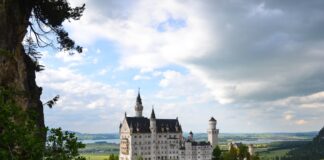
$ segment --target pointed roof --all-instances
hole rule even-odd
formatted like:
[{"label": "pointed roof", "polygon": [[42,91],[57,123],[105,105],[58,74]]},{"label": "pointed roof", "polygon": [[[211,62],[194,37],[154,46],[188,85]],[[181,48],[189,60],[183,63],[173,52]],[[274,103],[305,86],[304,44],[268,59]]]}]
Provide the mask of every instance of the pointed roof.
[{"label": "pointed roof", "polygon": [[217,121],[213,118],[215,117],[210,117],[212,118],[208,121],[212,121],[216,122]]},{"label": "pointed roof", "polygon": [[151,119],[155,119],[156,118],[154,110],[154,108],[152,108],[151,117]]},{"label": "pointed roof", "polygon": [[[127,124],[134,127],[134,131],[133,129],[132,133],[151,133],[150,126],[150,119],[143,117],[126,117]],[[156,119],[157,134],[158,133],[162,133],[167,131],[163,131],[166,125],[170,126],[169,127],[169,131],[167,132],[174,133],[178,133],[182,132],[181,126],[179,125],[178,125],[179,127],[180,128],[176,129],[177,124],[179,124],[179,123],[177,119]]]},{"label": "pointed roof", "polygon": [[140,88],[138,91],[138,95],[136,100],[135,111],[143,111],[142,98],[141,100],[140,92]]},{"label": "pointed roof", "polygon": [[142,104],[142,102],[140,94],[140,90],[139,88],[138,93],[137,100],[135,101],[139,104]]}]

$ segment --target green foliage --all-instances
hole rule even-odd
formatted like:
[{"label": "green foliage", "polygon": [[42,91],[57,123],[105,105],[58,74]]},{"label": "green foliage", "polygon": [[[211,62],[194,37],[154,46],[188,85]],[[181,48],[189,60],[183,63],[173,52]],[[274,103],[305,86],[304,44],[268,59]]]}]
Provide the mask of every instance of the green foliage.
[{"label": "green foliage", "polygon": [[142,156],[138,156],[137,155],[136,160],[144,160]]},{"label": "green foliage", "polygon": [[306,144],[293,150],[289,151],[285,157],[281,158],[283,160],[317,160],[324,159],[324,126],[319,132],[317,136],[313,139],[313,141]]},{"label": "green foliage", "polygon": [[1,47],[0,49],[0,54],[1,56],[12,57],[12,55],[10,51],[2,49]]},{"label": "green foliage", "polygon": [[218,145],[213,149],[212,156],[212,160],[221,160],[221,150]]},{"label": "green foliage", "polygon": [[86,158],[79,156],[79,149],[86,146],[77,140],[74,133],[62,132],[61,128],[55,129],[51,129],[50,132],[51,133],[47,140],[46,147],[44,150],[44,141],[41,135],[47,130],[41,129],[37,127],[35,118],[36,113],[29,111],[25,111],[15,104],[13,97],[17,96],[13,91],[6,89],[0,88],[0,158],[1,159],[21,160],[19,159],[27,160],[43,159],[50,160],[82,160]]},{"label": "green foliage", "polygon": [[46,102],[44,105],[46,105],[50,108],[51,108],[56,104],[59,99],[59,95],[56,96],[52,99]]},{"label": "green foliage", "polygon": [[248,147],[245,145],[241,145],[238,147],[238,151],[236,152],[238,152],[238,156],[239,160],[243,160],[245,158],[250,159],[250,155],[248,151]]},{"label": "green foliage", "polygon": [[37,49],[37,45],[36,45],[31,37],[28,37],[25,42],[27,43],[24,46],[26,54],[30,56],[32,58],[33,62],[33,69],[37,72],[44,70],[44,66],[39,64],[39,61],[38,61],[41,57],[41,53],[36,50]]},{"label": "green foliage", "polygon": [[50,130],[50,135],[47,140],[46,148],[45,153],[45,159],[48,160],[71,160],[73,159],[78,160],[82,160],[86,158],[79,156],[79,149],[85,147],[85,145],[80,142],[77,141],[77,138],[74,133],[70,133],[66,131],[64,132],[63,133],[61,128],[57,128],[56,130],[55,128]]},{"label": "green foliage", "polygon": [[[57,47],[61,50],[75,50],[82,53],[82,47],[75,45],[75,43],[69,36],[67,32],[63,28],[62,24],[65,20],[69,20],[71,19],[75,20],[79,20],[85,8],[85,4],[79,7],[72,8],[69,3],[65,0],[27,0],[21,2],[21,6],[24,6],[26,11],[31,10],[32,14],[31,15],[31,21],[29,25],[30,33],[33,33],[35,37],[38,45],[43,47],[54,44],[52,42],[48,42],[48,38],[45,36],[52,32],[56,37],[56,39],[60,47]],[[36,30],[35,24],[37,28]]]},{"label": "green foliage", "polygon": [[119,160],[119,159],[118,155],[111,154],[113,155],[110,155],[108,160]]},{"label": "green foliage", "polygon": [[42,129],[37,128],[34,118],[30,116],[32,113],[29,114],[16,105],[13,99],[13,92],[5,89],[0,89],[0,151],[0,159],[21,159],[28,160],[37,159],[41,159],[43,152],[43,139],[39,138],[43,131]]},{"label": "green foliage", "polygon": [[252,160],[260,160],[260,157],[257,155],[250,155],[250,153],[248,151],[248,146],[247,146],[243,144],[238,145],[237,149],[232,143],[229,151],[223,151],[221,155],[220,160]]}]

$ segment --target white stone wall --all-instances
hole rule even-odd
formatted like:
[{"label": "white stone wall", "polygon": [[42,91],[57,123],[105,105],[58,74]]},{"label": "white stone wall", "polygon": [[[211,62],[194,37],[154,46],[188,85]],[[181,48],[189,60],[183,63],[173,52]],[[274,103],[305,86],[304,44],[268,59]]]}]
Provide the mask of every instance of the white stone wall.
[{"label": "white stone wall", "polygon": [[[130,141],[130,151],[131,155],[130,159],[134,159],[138,156],[140,156],[147,160],[162,159],[174,159],[179,159],[180,137],[181,133],[164,133],[156,134],[156,136],[155,136],[150,133],[140,133],[142,134],[135,133],[131,134],[133,135],[128,135],[130,138],[129,143]],[[128,157],[126,156],[121,156],[124,157]]]},{"label": "white stone wall", "polygon": [[[192,142],[182,142],[182,133],[167,133],[169,132],[161,133],[132,133],[132,129],[128,128],[127,120],[124,120],[120,129],[120,137],[121,141],[125,142],[129,145],[128,152],[125,152],[125,145],[121,144],[120,155],[119,153],[120,160],[136,160],[137,156],[141,156],[145,160],[211,160],[212,154],[212,147],[208,145],[201,145],[203,146],[196,145],[192,145]],[[218,130],[214,127],[210,135],[208,129],[208,140],[217,140],[218,136]],[[181,148],[180,144],[184,144],[185,149],[179,149]]]},{"label": "white stone wall", "polygon": [[[120,129],[120,140],[127,139],[129,144],[131,144],[131,140],[132,140],[130,136],[130,129],[129,129],[125,118],[124,121],[123,120],[122,125]],[[131,155],[132,151],[130,145],[129,146],[128,150],[128,154],[124,154],[123,151],[122,144],[120,144],[120,148],[119,159],[122,160],[131,160]]]}]

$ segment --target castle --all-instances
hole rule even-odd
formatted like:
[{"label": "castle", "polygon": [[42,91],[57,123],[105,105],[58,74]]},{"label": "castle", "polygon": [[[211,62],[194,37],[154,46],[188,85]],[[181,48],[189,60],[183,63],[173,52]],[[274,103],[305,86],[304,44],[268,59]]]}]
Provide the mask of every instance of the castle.
[{"label": "castle", "polygon": [[209,120],[208,137],[208,142],[198,142],[194,140],[193,132],[190,132],[188,138],[184,138],[182,128],[178,118],[172,119],[157,119],[153,108],[152,110],[150,118],[144,117],[142,116],[143,108],[142,100],[139,92],[138,94],[135,107],[135,117],[128,117],[126,114],[120,126],[119,135],[120,133],[120,149],[119,160],[134,160],[142,158],[144,160],[211,160],[213,147],[215,147],[218,143],[218,135],[219,131],[216,127],[217,122],[213,117]]}]

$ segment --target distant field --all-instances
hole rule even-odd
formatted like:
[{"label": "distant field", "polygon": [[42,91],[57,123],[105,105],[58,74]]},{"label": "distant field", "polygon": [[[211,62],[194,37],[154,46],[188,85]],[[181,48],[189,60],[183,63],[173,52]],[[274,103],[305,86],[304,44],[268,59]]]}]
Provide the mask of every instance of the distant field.
[{"label": "distant field", "polygon": [[86,146],[85,148],[80,150],[81,153],[86,154],[93,154],[95,153],[108,155],[111,154],[118,154],[119,152],[119,144],[103,143],[93,143],[91,144],[86,144]]},{"label": "distant field", "polygon": [[270,151],[260,152],[260,154],[259,155],[262,160],[271,160],[275,158],[276,157],[281,157],[287,154],[291,149],[279,149],[281,150],[276,150]]},{"label": "distant field", "polygon": [[88,160],[108,160],[109,156],[109,154],[82,154],[82,156],[83,156]]}]

